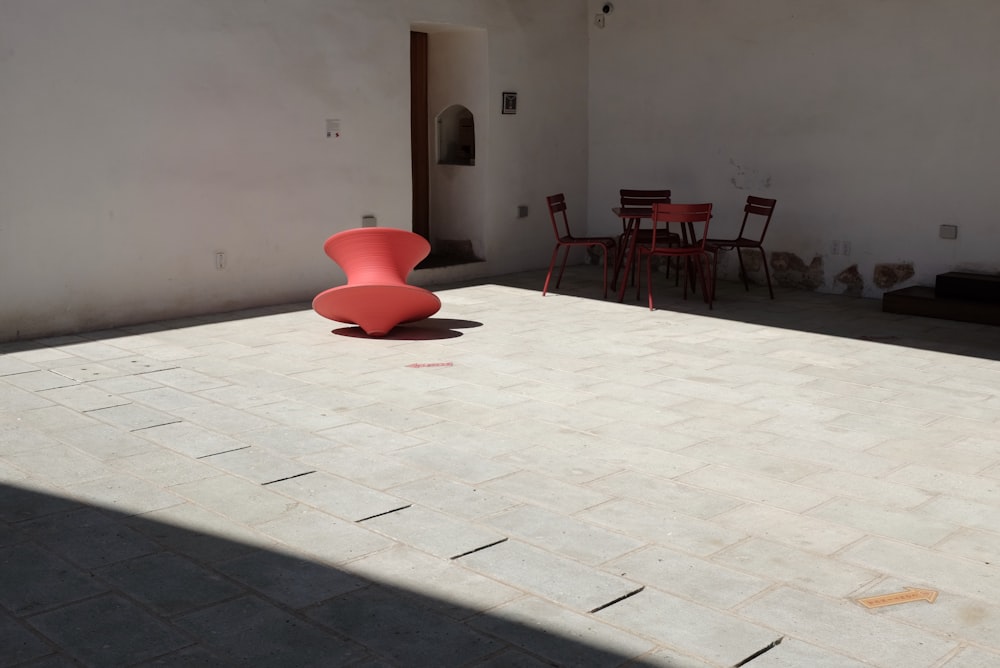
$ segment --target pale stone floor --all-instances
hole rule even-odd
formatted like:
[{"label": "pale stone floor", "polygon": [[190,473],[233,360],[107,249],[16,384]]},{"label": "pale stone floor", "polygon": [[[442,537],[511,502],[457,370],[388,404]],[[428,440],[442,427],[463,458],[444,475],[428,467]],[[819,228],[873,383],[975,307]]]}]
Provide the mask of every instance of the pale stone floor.
[{"label": "pale stone floor", "polygon": [[[762,288],[723,283],[715,310],[660,281],[655,313],[630,296],[624,304],[601,300],[596,266],[571,267],[560,291],[543,298],[539,271],[437,291],[444,305],[436,317],[375,341],[317,315],[302,304],[0,345],[0,663],[4,666],[367,666],[733,666],[782,637],[784,642],[746,664],[752,668],[853,666],[995,668],[1000,657],[1000,328],[881,313],[879,301],[779,289],[773,302]],[[910,588],[937,590],[938,598],[867,610],[856,600]]]}]

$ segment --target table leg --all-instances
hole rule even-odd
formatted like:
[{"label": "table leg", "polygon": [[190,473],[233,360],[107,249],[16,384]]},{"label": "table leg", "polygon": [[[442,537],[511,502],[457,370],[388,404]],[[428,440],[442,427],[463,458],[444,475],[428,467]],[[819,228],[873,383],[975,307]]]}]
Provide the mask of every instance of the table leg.
[{"label": "table leg", "polygon": [[[618,301],[622,302],[624,298],[624,294],[628,280],[633,268],[639,224],[640,218],[632,218],[628,220],[626,235],[626,244],[628,248],[627,254],[622,248],[625,261],[624,273],[621,277],[621,282],[618,287]],[[618,275],[616,270],[616,281]]]}]

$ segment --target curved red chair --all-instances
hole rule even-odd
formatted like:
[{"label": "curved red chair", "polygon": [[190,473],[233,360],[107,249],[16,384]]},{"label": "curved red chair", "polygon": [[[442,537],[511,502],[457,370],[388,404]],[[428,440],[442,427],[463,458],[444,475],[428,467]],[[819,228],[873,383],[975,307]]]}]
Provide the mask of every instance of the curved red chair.
[{"label": "curved red chair", "polygon": [[345,271],[348,284],[328,289],[317,295],[312,302],[313,309],[322,316],[335,321],[359,325],[369,336],[384,336],[398,324],[424,319],[436,313],[442,307],[439,298],[431,292],[423,288],[406,284],[406,278],[416,265],[430,253],[430,245],[424,238],[412,232],[390,228],[358,228],[337,233],[326,240],[323,251]]}]

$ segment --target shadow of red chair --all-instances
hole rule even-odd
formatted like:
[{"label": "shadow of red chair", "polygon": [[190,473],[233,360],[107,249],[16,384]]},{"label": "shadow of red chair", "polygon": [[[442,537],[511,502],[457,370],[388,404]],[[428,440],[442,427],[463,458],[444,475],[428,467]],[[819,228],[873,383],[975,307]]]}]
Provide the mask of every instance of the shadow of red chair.
[{"label": "shadow of red chair", "polygon": [[358,228],[337,233],[326,240],[323,251],[345,271],[348,284],[331,288],[317,295],[312,302],[313,309],[322,316],[335,321],[358,325],[370,336],[383,337],[397,325],[429,318],[441,308],[441,302],[437,296],[423,288],[406,284],[406,278],[416,265],[430,253],[430,246],[427,240],[412,232],[390,228]]},{"label": "shadow of red chair", "polygon": [[707,240],[707,248],[714,256],[714,274],[717,275],[718,258],[720,250],[736,250],[740,266],[740,272],[746,291],[749,291],[749,283],[742,255],[741,249],[758,249],[761,255],[761,259],[771,299],[775,299],[769,273],[767,258],[763,246],[763,242],[776,205],[776,200],[748,195],[744,211],[744,215],[740,230],[736,238],[728,239],[715,239],[711,238]]},{"label": "shadow of red chair", "polygon": [[[650,243],[637,246],[640,264],[643,256],[646,256],[646,268],[648,301],[650,310],[654,309],[652,289],[652,266],[654,257],[658,256],[678,260],[678,273],[681,273],[680,260],[684,260],[684,280],[683,295],[686,300],[689,280],[694,276],[699,276],[701,280],[703,295],[710,308],[712,308],[714,293],[714,284],[710,277],[712,267],[706,245],[712,208],[712,203],[686,204],[671,204],[655,203],[652,208],[652,226]],[[680,243],[676,245],[665,245],[657,243],[662,234],[672,234],[668,228],[671,223],[681,224]],[[637,283],[637,299],[639,295],[639,287]],[[665,227],[660,229],[661,222]]]},{"label": "shadow of red chair", "polygon": [[616,248],[616,240],[611,237],[574,237],[571,231],[567,214],[567,207],[564,194],[560,193],[546,198],[553,231],[556,239],[548,271],[543,288],[543,296],[547,293],[548,287],[560,248],[565,250],[555,288],[559,288],[571,247],[576,246],[584,247],[599,246],[603,249],[603,258],[604,298],[607,298],[608,286],[608,259],[609,253]]}]

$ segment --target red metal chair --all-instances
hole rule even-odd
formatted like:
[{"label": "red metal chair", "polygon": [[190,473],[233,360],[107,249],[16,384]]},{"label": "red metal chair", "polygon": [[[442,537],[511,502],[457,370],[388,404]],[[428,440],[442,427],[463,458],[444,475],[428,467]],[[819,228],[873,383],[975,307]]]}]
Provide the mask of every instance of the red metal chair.
[{"label": "red metal chair", "polygon": [[707,239],[706,249],[714,255],[714,274],[717,274],[718,255],[721,250],[736,250],[740,266],[740,274],[746,290],[749,291],[749,284],[742,256],[741,249],[754,248],[760,250],[762,263],[771,299],[774,298],[766,254],[763,247],[763,242],[772,217],[776,203],[776,199],[748,196],[744,210],[744,216],[738,236],[732,239]]},{"label": "red metal chair", "polygon": [[[669,259],[684,260],[684,296],[686,300],[689,277],[695,274],[700,275],[704,297],[711,309],[714,296],[714,284],[709,275],[712,267],[706,243],[712,208],[712,203],[686,204],[672,204],[654,203],[652,209],[652,226],[650,243],[638,246],[639,260],[646,256],[647,287],[649,308],[653,310],[654,306],[652,292],[652,261],[654,256],[663,256]],[[681,224],[680,243],[676,245],[665,245],[657,243],[663,234],[672,234],[669,230],[669,223],[677,223]],[[660,230],[660,223],[664,223],[664,228]],[[637,284],[637,299],[640,289]]]},{"label": "red metal chair", "polygon": [[556,240],[543,290],[543,297],[547,292],[550,280],[560,248],[564,248],[564,254],[558,278],[555,287],[559,288],[571,246],[601,246],[603,253],[604,291],[604,298],[607,298],[608,282],[608,255],[616,246],[616,240],[611,237],[576,237],[572,235],[566,211],[567,207],[564,194],[560,193],[547,198],[548,209],[553,230]]},{"label": "red metal chair", "polygon": [[[671,203],[671,190],[667,189],[656,190],[642,189],[620,189],[620,207],[629,208],[650,209],[654,203]],[[630,220],[622,219],[623,230],[618,239],[619,247],[616,259],[615,276],[617,276],[623,256],[626,252],[630,241],[627,237],[629,228],[638,230],[636,244],[649,244],[651,239],[651,231],[640,228],[638,220]],[[680,237],[676,234],[664,234],[658,239],[659,243],[667,245],[680,243]],[[633,273],[633,283],[635,278]]]}]

